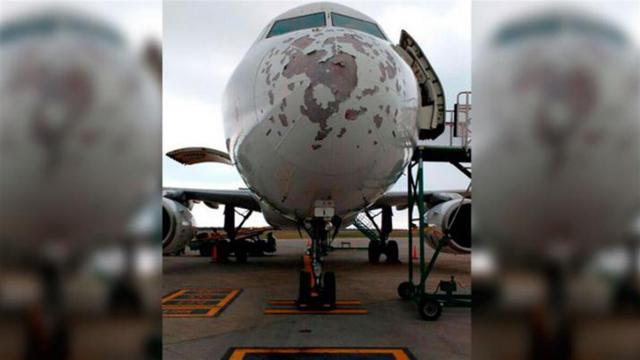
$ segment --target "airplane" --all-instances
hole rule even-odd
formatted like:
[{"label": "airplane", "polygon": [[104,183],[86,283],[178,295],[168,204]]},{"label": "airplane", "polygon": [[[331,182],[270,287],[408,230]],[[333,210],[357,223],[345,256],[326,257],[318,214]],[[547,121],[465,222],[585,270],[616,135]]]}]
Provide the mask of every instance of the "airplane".
[{"label": "airplane", "polygon": [[[242,242],[234,240],[236,208],[246,209],[242,223],[254,211],[259,211],[273,228],[305,230],[310,239],[311,272],[301,272],[298,306],[335,306],[335,274],[323,270],[322,260],[327,251],[329,238],[348,226],[363,212],[369,216],[374,209],[381,209],[380,243],[369,243],[369,260],[376,263],[383,253],[391,261],[398,261],[398,243],[387,238],[392,229],[392,207],[407,208],[407,194],[402,192],[385,193],[400,177],[410,161],[418,139],[434,139],[444,132],[445,98],[441,82],[423,52],[409,34],[403,31],[398,46],[392,42],[375,20],[356,10],[335,3],[321,2],[296,7],[274,18],[259,35],[231,76],[224,93],[223,114],[227,152],[201,147],[182,148],[169,152],[167,156],[185,165],[214,162],[235,166],[248,189],[226,190],[167,188],[163,189],[163,220],[163,247],[174,251],[188,240],[193,224],[188,207],[191,201],[201,201],[213,208],[225,204],[224,228],[231,241],[231,251],[242,254],[246,251]],[[470,207],[470,199],[462,201],[458,192],[427,192],[428,199],[444,218],[461,206]],[[448,251],[470,252],[470,211],[464,211],[458,223],[469,231],[464,240],[454,239]],[[450,232],[449,223],[440,226]],[[178,227],[169,235],[172,224]]]}]

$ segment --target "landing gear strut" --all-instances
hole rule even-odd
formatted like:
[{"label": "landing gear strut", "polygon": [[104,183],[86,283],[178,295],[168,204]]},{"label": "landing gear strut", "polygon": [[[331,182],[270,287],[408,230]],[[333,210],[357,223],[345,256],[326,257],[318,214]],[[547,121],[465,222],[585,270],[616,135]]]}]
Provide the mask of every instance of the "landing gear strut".
[{"label": "landing gear strut", "polygon": [[109,299],[109,308],[112,313],[117,314],[133,314],[141,312],[143,307],[142,300],[135,284],[135,263],[136,249],[135,244],[131,241],[126,241],[123,245],[122,250],[125,256],[124,271],[115,281],[110,290]]},{"label": "landing gear strut", "polygon": [[299,293],[297,301],[297,306],[302,309],[313,308],[319,308],[330,309],[335,308],[336,300],[336,289],[335,274],[332,272],[323,272],[322,263],[322,257],[328,249],[327,235],[331,227],[331,223],[323,218],[314,218],[304,227],[311,238],[311,247],[309,248],[304,270],[300,272],[300,280]]},{"label": "landing gear strut", "polygon": [[39,276],[45,295],[44,301],[33,306],[28,312],[26,328],[26,350],[25,359],[41,359],[45,358],[57,360],[67,360],[70,356],[70,332],[68,320],[64,305],[65,301],[63,291],[63,276],[61,265],[54,260],[44,259],[39,269]]},{"label": "landing gear strut", "polygon": [[[391,206],[382,206],[381,212],[376,215],[372,215],[369,210],[365,210],[364,214],[369,221],[373,229],[369,230],[374,233],[370,237],[371,241],[369,242],[368,253],[369,263],[376,264],[380,262],[380,256],[384,253],[387,263],[399,263],[399,253],[397,241],[392,240],[388,240],[390,234],[392,230],[392,211]],[[379,227],[374,218],[379,215],[381,215],[381,224]]]}]

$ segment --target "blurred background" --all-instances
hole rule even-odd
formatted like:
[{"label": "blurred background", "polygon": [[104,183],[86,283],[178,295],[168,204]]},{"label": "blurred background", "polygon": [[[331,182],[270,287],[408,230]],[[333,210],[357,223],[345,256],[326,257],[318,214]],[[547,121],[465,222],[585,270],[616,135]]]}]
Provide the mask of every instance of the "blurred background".
[{"label": "blurred background", "polygon": [[554,3],[536,2],[483,2],[472,3],[472,85],[474,96],[474,197],[473,220],[474,251],[472,259],[473,291],[473,358],[481,359],[640,359],[640,256],[638,243],[640,236],[640,177],[639,56],[639,2]]},{"label": "blurred background", "polygon": [[160,229],[161,77],[162,3],[158,1],[70,2],[19,2],[3,1],[0,6],[0,318],[0,359],[97,359],[160,358],[161,322],[159,308],[161,270]]}]

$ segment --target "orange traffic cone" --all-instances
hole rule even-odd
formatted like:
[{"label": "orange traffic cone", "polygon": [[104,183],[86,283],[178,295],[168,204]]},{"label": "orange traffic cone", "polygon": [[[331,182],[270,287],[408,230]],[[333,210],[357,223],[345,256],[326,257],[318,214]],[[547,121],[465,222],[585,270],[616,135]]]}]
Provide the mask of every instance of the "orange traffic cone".
[{"label": "orange traffic cone", "polygon": [[216,262],[218,261],[217,256],[217,244],[214,244],[212,247],[211,258],[211,262]]},{"label": "orange traffic cone", "polygon": [[417,260],[418,259],[416,246],[414,244],[412,251],[412,258],[413,260]]}]

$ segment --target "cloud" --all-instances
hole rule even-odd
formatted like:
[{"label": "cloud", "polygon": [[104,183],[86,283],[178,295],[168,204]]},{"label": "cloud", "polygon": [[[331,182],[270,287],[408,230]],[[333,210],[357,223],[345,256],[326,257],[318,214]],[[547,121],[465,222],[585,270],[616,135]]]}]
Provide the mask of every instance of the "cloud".
[{"label": "cloud", "polygon": [[163,101],[163,152],[182,147],[195,146],[204,146],[224,150],[225,146],[224,130],[223,126],[220,99],[212,99],[208,102],[197,98],[188,96],[184,97],[175,95],[169,95],[165,93]]}]

